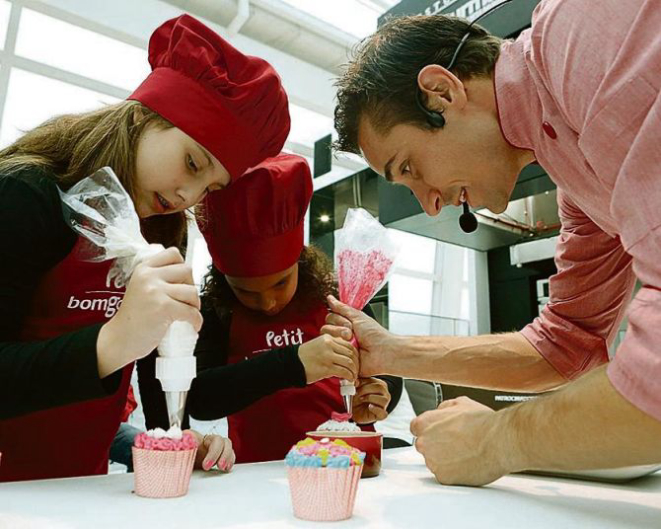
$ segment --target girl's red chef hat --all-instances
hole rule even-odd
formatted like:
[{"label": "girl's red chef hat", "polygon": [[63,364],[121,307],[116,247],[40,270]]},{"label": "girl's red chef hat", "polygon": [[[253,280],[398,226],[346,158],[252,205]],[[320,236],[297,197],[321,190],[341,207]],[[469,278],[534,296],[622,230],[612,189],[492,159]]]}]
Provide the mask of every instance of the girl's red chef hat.
[{"label": "girl's red chef hat", "polygon": [[189,15],[184,15],[166,22],[152,33],[149,44],[149,61],[153,71],[129,98],[140,102],[172,123],[209,150],[227,168],[233,182],[249,168],[280,152],[289,133],[290,123],[287,97],[279,77],[271,65],[262,59],[243,54],[208,27]]},{"label": "girl's red chef hat", "polygon": [[198,224],[205,238],[215,267],[227,275],[238,277],[258,277],[275,273],[287,269],[296,263],[304,246],[304,220],[313,192],[312,178],[307,162],[299,156],[283,154],[265,161],[242,176],[240,180],[226,189],[210,193],[203,201],[202,214]]}]

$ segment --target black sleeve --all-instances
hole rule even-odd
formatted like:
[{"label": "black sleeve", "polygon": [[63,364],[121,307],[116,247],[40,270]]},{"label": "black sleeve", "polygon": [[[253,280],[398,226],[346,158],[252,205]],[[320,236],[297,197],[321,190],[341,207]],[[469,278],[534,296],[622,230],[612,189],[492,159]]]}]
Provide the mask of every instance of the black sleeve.
[{"label": "black sleeve", "polygon": [[[148,356],[138,361],[136,367],[137,371],[139,392],[147,429],[161,428],[167,430],[169,427],[169,419],[164,394],[160,382],[155,375],[155,365],[157,356],[159,351],[155,350]],[[184,429],[188,427],[186,418],[184,425],[181,425]]]},{"label": "black sleeve", "polygon": [[198,359],[198,376],[193,382],[188,399],[188,411],[192,417],[202,420],[211,420],[221,418],[241,410],[263,397],[282,389],[293,387],[305,387],[306,381],[305,370],[298,356],[298,345],[269,351],[247,360],[233,364],[227,365],[229,330],[229,318],[223,318],[222,322],[211,307],[206,307],[203,299],[203,311],[204,323],[200,333],[195,353]]},{"label": "black sleeve", "polygon": [[18,336],[32,296],[42,276],[65,257],[73,247],[76,237],[63,220],[60,200],[55,182],[38,170],[0,176],[0,420],[70,403],[106,396],[117,390],[121,380],[121,370],[101,381],[98,374],[96,343],[101,325],[90,326],[46,341],[21,342]]},{"label": "black sleeve", "polygon": [[[401,377],[383,375],[375,377],[386,382],[391,396],[391,400],[387,408],[387,412],[390,413],[395,409],[402,395],[404,382]],[[370,305],[369,304],[365,307],[363,312],[371,318],[375,319],[375,315]]]},{"label": "black sleeve", "polygon": [[400,377],[383,375],[376,377],[386,382],[391,396],[391,400],[387,407],[386,411],[390,414],[396,407],[401,398],[403,390],[404,380]]}]

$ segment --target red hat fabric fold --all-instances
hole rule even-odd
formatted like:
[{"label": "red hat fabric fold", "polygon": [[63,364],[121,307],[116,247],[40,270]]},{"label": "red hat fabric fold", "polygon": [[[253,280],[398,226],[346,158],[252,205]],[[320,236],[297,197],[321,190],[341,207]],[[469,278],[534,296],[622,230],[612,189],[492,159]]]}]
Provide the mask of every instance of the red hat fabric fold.
[{"label": "red hat fabric fold", "polygon": [[194,139],[214,155],[229,172],[233,181],[240,177],[247,169],[280,152],[289,133],[290,121],[287,97],[278,75],[270,64],[262,59],[241,53],[215,32],[191,16],[183,15],[162,24],[152,35],[149,44],[149,61],[153,71],[128,99],[137,100],[169,121]]},{"label": "red hat fabric fold", "polygon": [[303,157],[282,154],[264,162],[243,175],[239,181],[226,189],[210,193],[204,200],[202,209],[203,213],[198,225],[205,238],[215,267],[226,275],[237,277],[259,277],[279,272],[295,265],[303,248],[304,240],[304,218],[314,191],[309,166]]}]

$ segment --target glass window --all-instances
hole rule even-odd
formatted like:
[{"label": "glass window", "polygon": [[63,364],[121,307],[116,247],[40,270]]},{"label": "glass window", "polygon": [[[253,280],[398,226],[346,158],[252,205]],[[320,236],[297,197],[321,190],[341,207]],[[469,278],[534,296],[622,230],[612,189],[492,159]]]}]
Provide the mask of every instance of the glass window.
[{"label": "glass window", "polygon": [[[371,3],[359,0],[335,0],[330,2],[303,0],[283,0],[288,4],[319,19],[355,36],[362,38],[376,31],[378,17],[387,9]],[[388,2],[393,5],[398,2]]]},{"label": "glass window", "polygon": [[394,311],[408,312],[422,314],[430,314],[432,305],[432,281],[430,280],[410,277],[395,273],[390,278],[388,291],[389,299],[389,308]]},{"label": "glass window", "polygon": [[16,46],[16,54],[55,67],[132,91],[140,84],[150,71],[146,50],[125,43],[100,34],[24,8],[21,14],[18,36]]},{"label": "glass window", "polygon": [[468,286],[464,286],[461,291],[460,308],[460,318],[463,320],[470,320],[470,294]]},{"label": "glass window", "polygon": [[438,317],[434,316],[435,317],[431,317],[432,321],[431,331],[430,334],[433,335],[449,335],[447,336],[455,335],[455,326],[456,320],[449,318]]},{"label": "glass window", "polygon": [[470,322],[466,320],[455,320],[455,324],[454,335],[459,336],[469,336],[470,332]]},{"label": "glass window", "polygon": [[4,49],[8,26],[11,8],[11,2],[4,0],[0,0],[0,49]]},{"label": "glass window", "polygon": [[332,118],[319,113],[294,104],[290,103],[291,129],[287,140],[305,145],[313,146],[314,142],[334,131]]},{"label": "glass window", "polygon": [[474,251],[476,250],[471,250],[467,248],[464,248],[463,265],[463,274],[462,278],[463,282],[468,282],[469,280],[469,266],[470,260],[469,255],[469,251]]},{"label": "glass window", "polygon": [[0,134],[0,147],[5,147],[27,131],[56,115],[67,113],[82,112],[95,109],[107,104],[118,102],[116,98],[22,70],[13,67],[10,73],[10,79]]},{"label": "glass window", "polygon": [[432,317],[423,315],[404,313],[390,310],[389,315],[389,330],[394,333],[399,334],[421,336],[426,336],[432,334],[431,329]]},{"label": "glass window", "polygon": [[391,230],[394,237],[402,244],[402,248],[396,262],[396,268],[411,270],[431,274],[434,272],[437,241],[429,238],[397,230]]}]

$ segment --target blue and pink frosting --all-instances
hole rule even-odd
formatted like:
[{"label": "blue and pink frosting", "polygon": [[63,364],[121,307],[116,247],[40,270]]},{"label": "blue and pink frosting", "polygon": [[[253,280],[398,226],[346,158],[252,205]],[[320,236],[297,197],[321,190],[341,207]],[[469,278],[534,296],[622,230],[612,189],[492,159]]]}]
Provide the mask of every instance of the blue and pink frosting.
[{"label": "blue and pink frosting", "polygon": [[293,467],[332,468],[348,468],[352,466],[362,465],[366,454],[351,446],[342,440],[338,439],[332,441],[326,438],[318,441],[310,438],[306,438],[291,448],[285,458],[285,465]]}]

